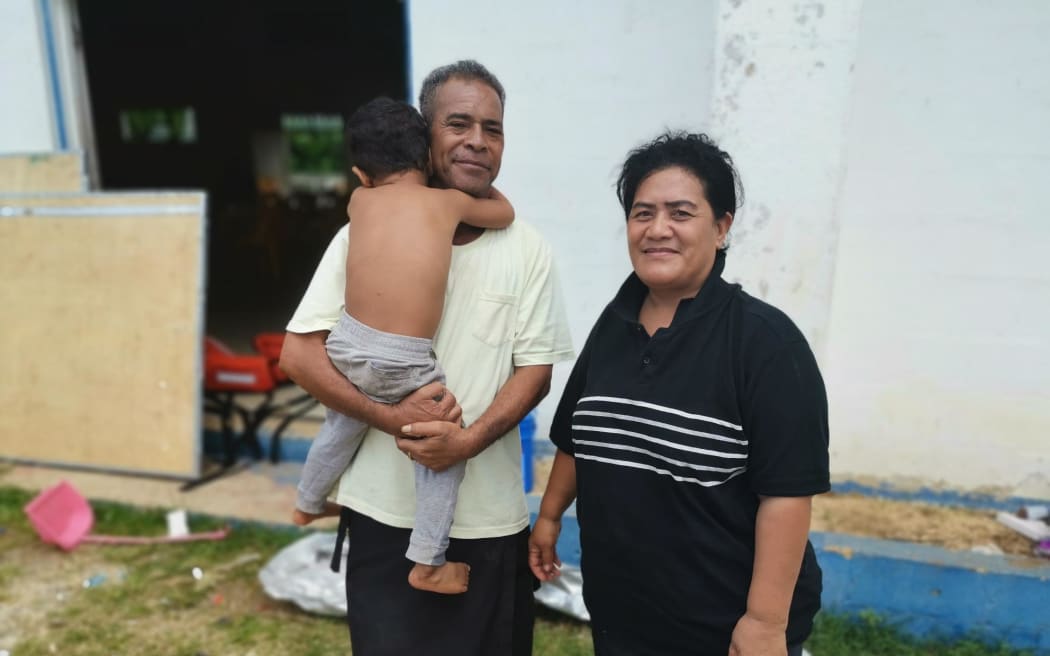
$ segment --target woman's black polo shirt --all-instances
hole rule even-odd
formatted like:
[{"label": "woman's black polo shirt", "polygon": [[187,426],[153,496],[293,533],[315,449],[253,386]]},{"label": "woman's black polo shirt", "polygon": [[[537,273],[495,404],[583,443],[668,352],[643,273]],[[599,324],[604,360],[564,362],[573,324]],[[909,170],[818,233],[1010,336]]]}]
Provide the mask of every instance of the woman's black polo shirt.
[{"label": "woman's black polo shirt", "polygon": [[[808,496],[829,490],[827,403],[822,377],[805,338],[785,314],[721,279],[725,258],[721,253],[698,296],[681,302],[670,326],[649,337],[637,319],[648,288],[632,273],[595,324],[569,379],[552,424],[551,438],[560,449],[575,457],[585,599],[595,629],[637,654],[726,654],[735,623],[745,611],[752,570],[758,496]],[[821,573],[809,544],[793,599],[787,638],[792,645],[807,638],[820,603]]]}]

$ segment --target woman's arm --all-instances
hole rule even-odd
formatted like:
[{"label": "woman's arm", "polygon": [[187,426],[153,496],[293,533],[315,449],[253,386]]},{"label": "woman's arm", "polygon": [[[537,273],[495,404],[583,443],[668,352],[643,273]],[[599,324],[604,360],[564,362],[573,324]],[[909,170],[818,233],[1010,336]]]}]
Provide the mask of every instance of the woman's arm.
[{"label": "woman's arm", "polygon": [[556,454],[545,492],[542,499],[538,518],[529,538],[529,564],[535,576],[542,581],[548,581],[558,576],[561,562],[556,553],[556,543],[560,532],[562,515],[576,497],[576,477],[574,457],[559,449]]},{"label": "woman's arm", "polygon": [[786,632],[791,602],[804,554],[810,525],[812,497],[761,497],[756,522],[755,553],[752,580],[748,596],[746,614],[738,621],[732,636],[730,656],[747,656],[751,654],[786,654]]}]

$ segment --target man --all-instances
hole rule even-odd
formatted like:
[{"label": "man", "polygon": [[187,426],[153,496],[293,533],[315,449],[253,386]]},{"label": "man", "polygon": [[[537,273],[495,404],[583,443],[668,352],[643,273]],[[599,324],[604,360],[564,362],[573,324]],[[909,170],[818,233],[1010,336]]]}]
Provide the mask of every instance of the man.
[{"label": "man", "polygon": [[[536,231],[519,220],[506,229],[492,232],[460,224],[456,232],[442,321],[434,338],[435,350],[455,397],[437,384],[425,386],[396,405],[376,404],[358,391],[328,360],[324,340],[342,312],[348,230],[341,230],[327,250],[289,327],[281,360],[283,370],[329,408],[373,425],[338,488],[337,501],[343,507],[340,530],[353,535],[347,565],[348,620],[353,651],[364,656],[414,654],[530,654],[532,641],[534,580],[527,566],[528,515],[522,488],[517,422],[548,393],[552,364],[572,357],[572,348],[549,248]],[[420,109],[430,129],[433,183],[485,197],[499,171],[504,146],[503,125],[504,92],[498,80],[478,62],[462,61],[432,71],[420,91]],[[412,563],[404,558],[414,510],[412,459],[436,470],[467,460],[446,557],[471,565],[469,590],[463,595],[445,596],[415,590],[405,581]]]}]

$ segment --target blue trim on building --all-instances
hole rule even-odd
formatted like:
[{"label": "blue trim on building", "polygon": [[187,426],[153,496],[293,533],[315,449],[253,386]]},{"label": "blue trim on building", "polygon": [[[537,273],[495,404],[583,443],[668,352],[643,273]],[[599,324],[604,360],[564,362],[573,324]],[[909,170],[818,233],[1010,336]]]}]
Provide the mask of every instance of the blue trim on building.
[{"label": "blue trim on building", "polygon": [[875,486],[862,484],[850,481],[844,481],[832,484],[832,491],[841,494],[851,493],[880,498],[905,501],[914,501],[946,506],[1001,510],[1013,512],[1023,505],[1047,504],[1047,499],[1041,499],[1021,497],[1006,497],[984,494],[922,488],[915,490],[903,490],[886,483]]},{"label": "blue trim on building", "polygon": [[839,613],[875,612],[908,633],[923,637],[953,639],[973,637],[992,644],[1006,643],[1016,648],[1033,649],[1040,654],[1050,654],[1050,606],[1047,602],[1050,585],[1050,564],[1040,564],[1037,560],[950,551],[932,546],[828,533],[813,533],[811,538],[824,574],[823,606],[827,610]]},{"label": "blue trim on building", "polygon": [[64,107],[64,101],[58,71],[58,62],[54,40],[53,25],[49,0],[39,0],[40,13],[43,25],[43,33],[49,80],[52,98],[53,114],[58,144],[58,150],[68,150],[68,145]]},{"label": "blue trim on building", "polygon": [[[1006,643],[1015,648],[1032,649],[1038,654],[1050,654],[1050,606],[1047,601],[1050,584],[1050,563],[1041,564],[1039,560],[951,551],[932,546],[838,534],[813,532],[811,537],[823,574],[822,606],[827,611],[849,614],[872,611],[905,632],[918,637],[954,640],[970,637],[992,644]],[[564,564],[578,567],[580,563],[579,527],[574,513],[565,513],[556,550]],[[534,522],[538,506],[538,497],[530,496],[530,511]]]},{"label": "blue trim on building", "polygon": [[[282,435],[280,439],[279,452],[279,462],[305,462],[312,440],[303,438]],[[223,452],[221,431],[206,429],[203,433],[203,450],[206,455],[221,456]],[[261,429],[258,434],[260,444],[264,454],[269,454],[272,441],[272,433]],[[252,457],[246,445],[242,445],[241,455],[245,457]]]}]

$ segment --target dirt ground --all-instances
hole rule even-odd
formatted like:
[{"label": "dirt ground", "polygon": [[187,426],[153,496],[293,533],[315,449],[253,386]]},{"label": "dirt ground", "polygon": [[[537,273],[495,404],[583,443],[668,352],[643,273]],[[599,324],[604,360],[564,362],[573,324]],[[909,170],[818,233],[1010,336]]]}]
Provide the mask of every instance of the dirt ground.
[{"label": "dirt ground", "polygon": [[[220,517],[238,518],[272,524],[287,524],[299,465],[288,463],[272,465],[260,463],[186,493],[179,490],[179,482],[37,467],[0,465],[0,484],[36,491],[66,478],[88,498],[152,507],[179,508]],[[825,494],[815,498],[812,530],[928,544],[954,550],[982,550],[1032,558],[1032,562],[1046,562],[1031,555],[1031,541],[995,521],[994,512],[874,498],[853,494]],[[63,629],[49,609],[76,602],[76,608],[90,607],[85,596],[93,591],[83,588],[85,573],[101,573],[110,582],[122,582],[127,572],[120,563],[107,561],[105,551],[85,549],[67,555],[52,550],[41,556],[39,547],[29,535],[14,543],[9,532],[0,566],[0,650],[22,639],[35,638],[43,653],[56,653],[46,638],[51,631]],[[182,613],[180,623],[190,621],[211,645],[237,639],[238,632],[225,626],[231,616],[264,614],[270,619],[298,622],[299,612],[266,599],[249,575],[226,581],[211,575],[207,594],[225,599],[221,606],[197,604],[190,616]],[[341,645],[346,640],[340,625],[322,626],[320,638],[311,634],[309,640]],[[545,486],[551,461],[537,462],[535,495]],[[247,650],[259,656],[281,652],[282,647],[274,645],[274,650],[256,645]],[[52,574],[45,579],[25,574],[43,568]],[[180,578],[186,587],[193,585],[185,567]],[[226,565],[211,568],[215,573]]]}]

